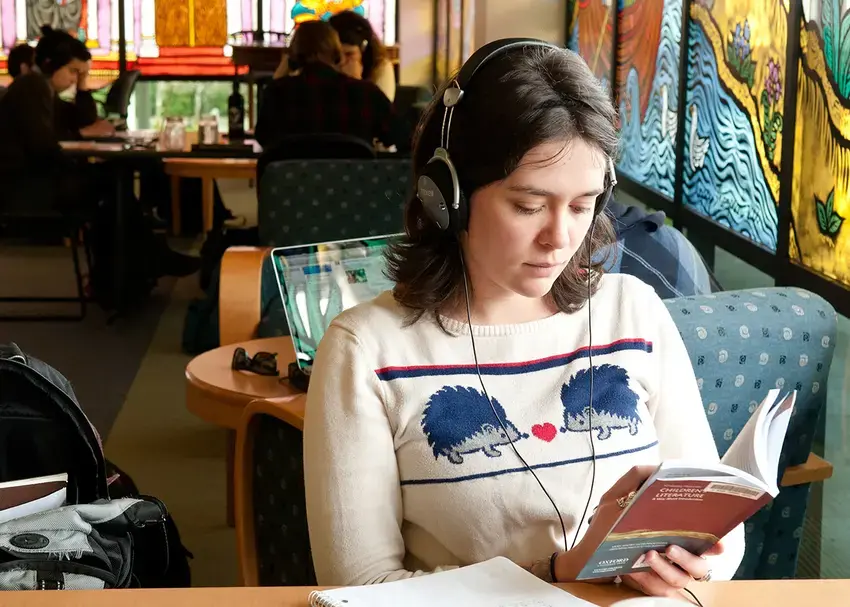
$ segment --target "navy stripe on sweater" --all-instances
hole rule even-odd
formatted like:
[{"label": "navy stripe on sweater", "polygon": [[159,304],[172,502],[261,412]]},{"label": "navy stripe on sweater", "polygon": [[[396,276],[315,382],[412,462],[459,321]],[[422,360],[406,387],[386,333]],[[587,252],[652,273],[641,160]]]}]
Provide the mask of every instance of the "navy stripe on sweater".
[{"label": "navy stripe on sweater", "polygon": [[[584,347],[571,352],[529,361],[502,363],[480,364],[481,375],[520,375],[564,366],[576,360],[587,357],[591,354],[596,356],[631,350],[643,351],[649,353],[653,351],[653,343],[642,339],[622,339],[609,344],[593,346],[592,348]],[[476,375],[476,368],[474,364],[440,365],[396,366],[384,367],[375,371],[379,379],[383,381],[430,376]]]},{"label": "navy stripe on sweater", "polygon": [[[529,469],[523,467],[518,467],[446,478],[402,480],[400,484],[404,486],[454,483],[517,473],[525,472]],[[651,449],[659,444],[657,440],[648,444],[634,448],[605,454],[599,454],[595,456],[596,461],[635,453]],[[535,470],[540,469],[557,467],[590,461],[594,456],[583,456],[583,457],[531,465],[530,468]]]}]

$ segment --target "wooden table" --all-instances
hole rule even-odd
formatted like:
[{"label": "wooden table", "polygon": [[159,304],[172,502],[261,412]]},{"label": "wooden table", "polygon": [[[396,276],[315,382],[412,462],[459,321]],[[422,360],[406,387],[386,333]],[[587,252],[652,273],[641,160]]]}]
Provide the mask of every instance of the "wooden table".
[{"label": "wooden table", "polygon": [[[219,588],[88,591],[53,591],[3,592],[3,607],[39,607],[50,606],[73,607],[146,607],[153,605],[160,607],[229,607],[235,605],[242,607],[308,607],[307,598],[312,588]],[[835,607],[847,605],[847,596],[850,592],[850,580],[771,580],[773,581],[719,582],[693,584],[691,588],[705,607],[797,607],[802,604],[819,607]],[[610,585],[562,584],[561,588],[598,606],[610,606],[621,600],[637,596],[630,591]],[[683,596],[683,606],[693,603]]]},{"label": "wooden table", "polygon": [[197,356],[186,366],[186,405],[189,411],[204,420],[227,429],[227,520],[229,525],[234,526],[233,491],[233,478],[236,432],[242,412],[248,403],[256,399],[267,399],[298,394],[298,390],[279,377],[263,376],[241,371],[232,371],[231,364],[234,350],[241,345],[251,357],[260,351],[277,353],[278,366],[281,376],[285,376],[288,365],[295,357],[291,336],[261,339],[220,347]]},{"label": "wooden table", "polygon": [[256,175],[257,160],[253,158],[170,158],[164,160],[165,173],[171,176],[172,200],[172,231],[176,235],[181,233],[180,190],[180,178],[200,178],[202,183],[202,210],[203,234],[208,233],[213,227],[214,179],[254,179]]}]

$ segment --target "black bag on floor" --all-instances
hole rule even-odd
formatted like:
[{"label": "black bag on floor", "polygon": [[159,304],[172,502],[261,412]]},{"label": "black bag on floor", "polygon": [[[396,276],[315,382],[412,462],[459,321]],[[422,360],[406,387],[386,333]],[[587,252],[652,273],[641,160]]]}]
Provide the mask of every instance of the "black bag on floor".
[{"label": "black bag on floor", "polygon": [[[155,498],[139,495],[131,479],[105,460],[99,435],[83,412],[67,379],[51,366],[25,354],[14,344],[0,345],[0,482],[64,473],[68,475],[66,507],[10,521],[0,526],[0,590],[15,587],[63,588],[88,587],[186,587],[190,586],[189,553],[182,545],[174,523],[163,504]],[[67,535],[53,533],[57,527],[68,530]]]},{"label": "black bag on floor", "polygon": [[[113,311],[116,307],[116,295],[123,301],[140,301],[146,299],[157,283],[158,268],[165,245],[157,240],[162,238],[154,233],[150,219],[143,214],[140,206],[135,199],[129,200],[125,206],[126,215],[118,225],[115,204],[108,199],[100,203],[94,215],[89,232],[89,243],[91,255],[90,282],[91,296],[102,308]],[[115,251],[116,231],[120,231],[123,247],[123,259],[119,259]],[[123,274],[123,292],[117,295],[114,287],[116,270]]]},{"label": "black bag on floor", "polygon": [[258,228],[254,227],[244,228],[231,228],[223,227],[218,229],[214,229],[208,233],[200,252],[201,263],[200,278],[200,285],[202,290],[206,291],[209,287],[215,276],[220,270],[221,259],[228,248],[236,246],[259,246],[260,242]]}]

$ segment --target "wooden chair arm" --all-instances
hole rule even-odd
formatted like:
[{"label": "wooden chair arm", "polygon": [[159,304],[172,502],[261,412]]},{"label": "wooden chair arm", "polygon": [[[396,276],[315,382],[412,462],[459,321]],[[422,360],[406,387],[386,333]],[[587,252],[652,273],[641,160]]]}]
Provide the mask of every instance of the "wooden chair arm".
[{"label": "wooden chair arm", "polygon": [[786,468],[785,472],[781,480],[780,486],[785,487],[823,481],[829,478],[833,475],[833,465],[827,461],[810,452],[806,463]]},{"label": "wooden chair arm", "polygon": [[263,261],[271,248],[238,246],[227,248],[221,261],[219,292],[219,318],[220,346],[251,340],[255,338],[261,317],[261,285]]},{"label": "wooden chair arm", "polygon": [[271,415],[302,430],[306,397],[306,392],[293,395],[270,399],[257,399],[250,402],[243,412],[236,433],[236,441],[234,471],[234,508],[240,580],[243,586],[258,586],[259,582],[253,516],[253,463],[252,441],[250,437],[252,419],[259,415]]}]

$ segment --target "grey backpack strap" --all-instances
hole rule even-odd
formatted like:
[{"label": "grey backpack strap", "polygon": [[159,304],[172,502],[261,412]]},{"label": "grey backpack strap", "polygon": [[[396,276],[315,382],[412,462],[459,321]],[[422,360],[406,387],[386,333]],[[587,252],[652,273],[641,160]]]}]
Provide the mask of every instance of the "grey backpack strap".
[{"label": "grey backpack strap", "polygon": [[14,342],[7,344],[0,344],[0,360],[15,360],[24,364],[28,364],[26,357],[19,347]]}]

